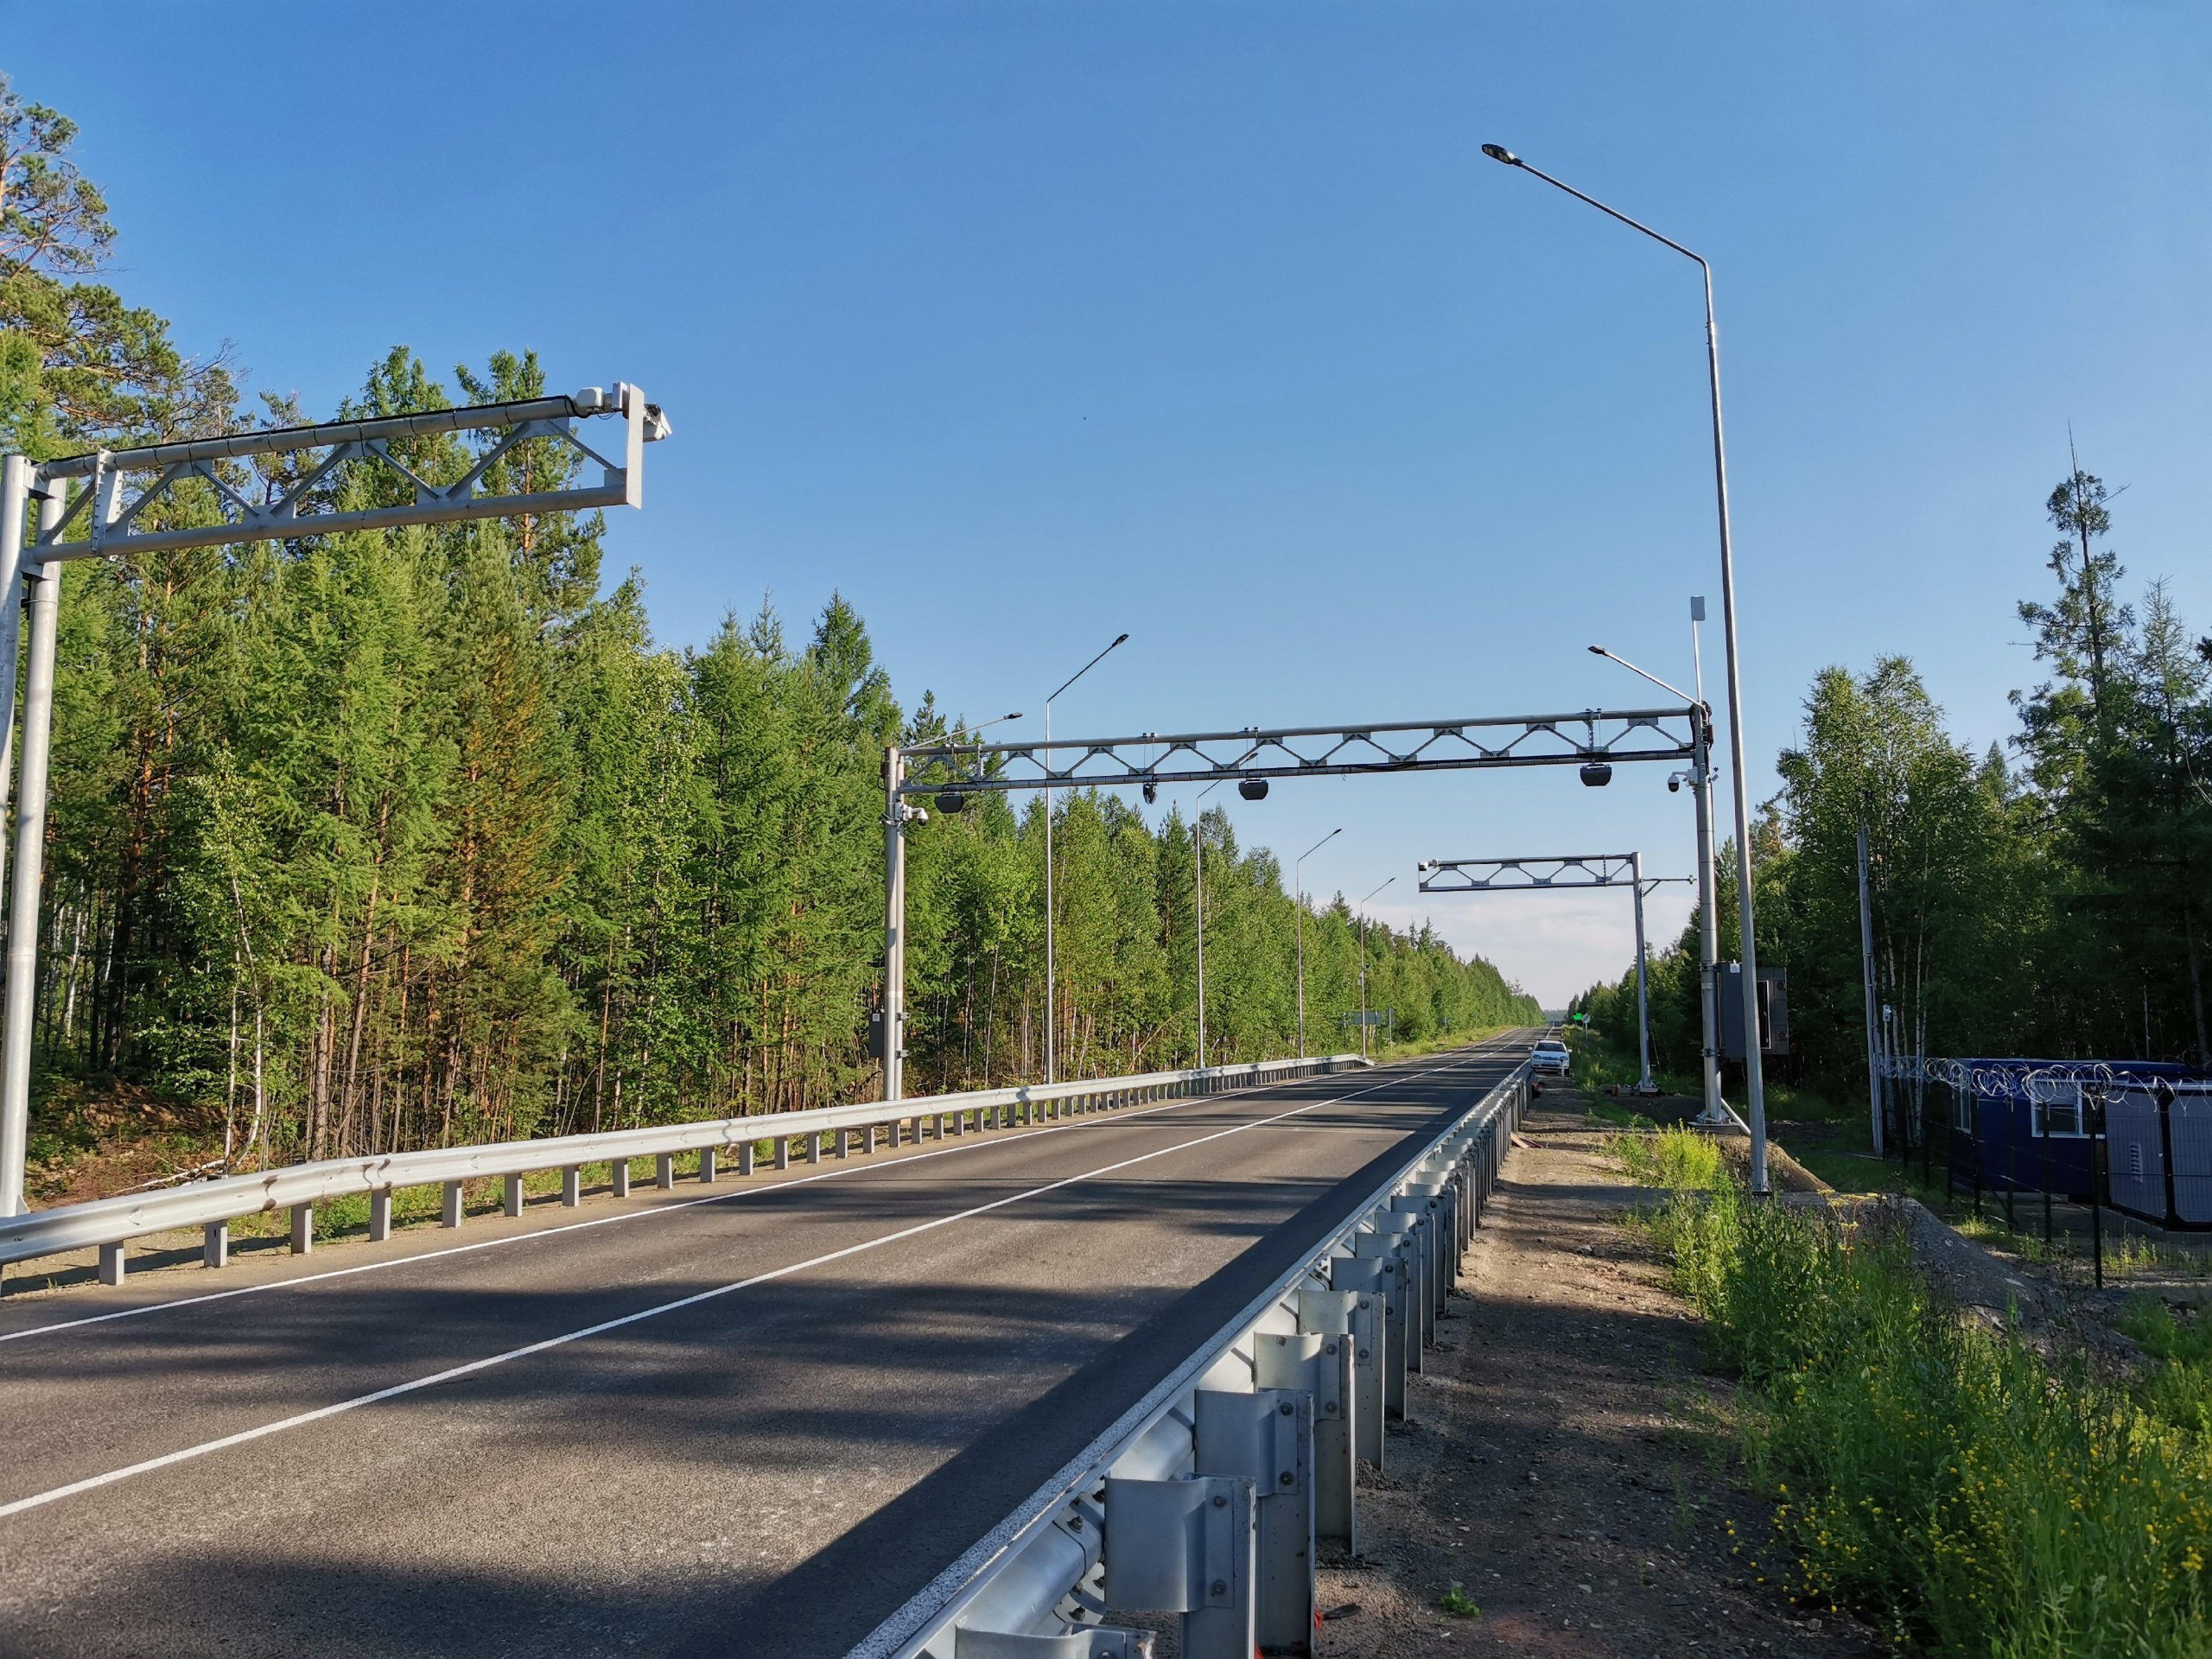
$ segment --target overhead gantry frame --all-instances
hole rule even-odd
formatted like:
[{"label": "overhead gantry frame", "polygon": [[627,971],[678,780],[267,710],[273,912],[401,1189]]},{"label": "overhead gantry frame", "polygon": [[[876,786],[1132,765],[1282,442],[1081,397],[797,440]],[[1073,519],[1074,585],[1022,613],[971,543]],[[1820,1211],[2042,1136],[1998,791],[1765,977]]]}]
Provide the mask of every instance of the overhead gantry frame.
[{"label": "overhead gantry frame", "polygon": [[971,794],[1037,790],[1137,787],[1151,800],[1160,786],[1235,779],[1246,799],[1261,799],[1277,779],[1395,775],[1418,772],[1573,766],[1591,787],[1607,784],[1616,763],[1704,761],[1710,734],[1700,709],[1682,707],[1281,728],[1248,728],[1225,732],[983,744],[940,741],[889,748],[886,762],[886,951],[881,1044],[886,1100],[902,1098],[905,1050],[905,839],[909,824],[926,820],[925,797],[944,811],[960,811]]},{"label": "overhead gantry frame", "polygon": [[[30,614],[6,950],[4,1019],[0,1020],[0,1217],[22,1212],[60,581],[66,563],[270,540],[294,541],[346,531],[642,505],[642,447],[670,435],[666,416],[634,386],[618,383],[611,389],[352,421],[266,429],[35,461],[17,454],[0,459],[0,817],[8,805],[22,613]],[[598,466],[598,480],[563,488],[500,494],[483,489],[487,472],[522,444],[537,439]],[[500,435],[456,480],[437,483],[406,456],[410,441],[460,431]],[[406,499],[369,508],[347,508],[343,486],[364,473],[397,481]],[[601,452],[576,431],[579,421],[618,417],[622,441]],[[252,463],[275,457],[285,466],[258,469]]]},{"label": "overhead gantry frame", "polygon": [[1424,874],[1418,890],[1431,893],[1573,890],[1628,885],[1633,889],[1640,1071],[1639,1094],[1656,1093],[1650,1070],[1643,900],[1650,888],[1669,881],[1690,882],[1689,877],[1643,877],[1640,853],[1427,861],[1416,868]]}]

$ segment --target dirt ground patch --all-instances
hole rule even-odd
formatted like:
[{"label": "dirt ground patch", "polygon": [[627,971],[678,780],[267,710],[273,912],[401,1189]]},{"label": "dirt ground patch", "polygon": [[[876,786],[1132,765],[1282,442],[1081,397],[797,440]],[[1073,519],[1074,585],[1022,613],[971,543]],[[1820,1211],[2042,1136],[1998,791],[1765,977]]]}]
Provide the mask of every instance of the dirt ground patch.
[{"label": "dirt ground patch", "polygon": [[[1870,1656],[1884,1649],[1850,1620],[1793,1607],[1760,1582],[1751,1560],[1768,1540],[1768,1506],[1735,1486],[1731,1385],[1707,1370],[1697,1332],[1651,1253],[1618,1224],[1622,1209],[1655,1195],[1621,1184],[1576,1093],[1553,1088],[1537,1103],[1506,1163],[1503,1184],[1473,1248],[1424,1373],[1411,1382],[1409,1427],[1393,1425],[1381,1478],[1362,1472],[1362,1555],[1322,1557],[1320,1653],[1376,1659],[1452,1653],[1602,1656],[1807,1654]],[[1481,1613],[1450,1615],[1439,1605],[1454,1583]]]}]

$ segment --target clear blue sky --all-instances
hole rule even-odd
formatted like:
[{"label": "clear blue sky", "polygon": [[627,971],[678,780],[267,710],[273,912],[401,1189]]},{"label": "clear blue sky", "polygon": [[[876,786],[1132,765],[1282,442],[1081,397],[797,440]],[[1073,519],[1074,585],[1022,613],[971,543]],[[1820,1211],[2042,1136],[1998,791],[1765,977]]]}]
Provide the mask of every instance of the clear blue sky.
[{"label": "clear blue sky", "polygon": [[[20,88],[71,113],[123,233],[115,281],[203,353],[226,340],[251,379],[326,413],[395,342],[438,369],[529,346],[563,386],[633,379],[669,409],[677,437],[650,453],[647,508],[613,525],[613,564],[643,569],[659,637],[687,645],[767,593],[798,626],[837,588],[862,609],[900,691],[975,715],[1025,709],[1120,629],[1133,640],[1055,709],[1062,734],[1543,712],[1637,700],[1639,683],[1583,652],[1599,639],[1671,678],[1688,673],[1687,595],[1717,593],[1695,268],[1477,151],[1494,138],[1707,253],[1719,270],[1756,793],[1819,665],[1906,652],[1978,746],[2011,731],[2005,693],[2035,677],[2012,606],[2044,583],[2042,499],[2063,474],[2069,421],[2088,467],[2126,486],[2114,541],[2135,578],[2164,574],[2195,624],[2211,627],[2212,10],[2193,3],[1703,4],[1004,3],[353,6],[8,4]],[[1290,855],[1341,823],[1306,885],[1356,896],[1395,874],[1377,912],[1435,921],[1552,1003],[1629,959],[1626,897],[1420,900],[1411,866],[1424,856],[1643,849],[1654,870],[1688,871],[1689,814],[1653,767],[1585,791],[1567,770],[1279,787],[1264,804],[1230,802],[1242,834]],[[1686,914],[1676,888],[1653,905],[1662,932]]]}]

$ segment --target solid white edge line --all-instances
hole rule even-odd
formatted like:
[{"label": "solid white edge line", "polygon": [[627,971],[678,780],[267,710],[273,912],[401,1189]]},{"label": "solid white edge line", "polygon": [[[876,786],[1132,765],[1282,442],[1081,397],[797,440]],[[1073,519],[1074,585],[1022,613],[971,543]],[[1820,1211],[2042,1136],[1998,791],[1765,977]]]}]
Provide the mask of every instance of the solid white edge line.
[{"label": "solid white edge line", "polygon": [[1156,1159],[1277,1122],[1465,1064],[1459,1061],[1251,1121],[1037,1186],[811,1258],[590,1325],[162,1455],[0,1504],[1,1520],[77,1495],[445,1382],[819,1267]]}]

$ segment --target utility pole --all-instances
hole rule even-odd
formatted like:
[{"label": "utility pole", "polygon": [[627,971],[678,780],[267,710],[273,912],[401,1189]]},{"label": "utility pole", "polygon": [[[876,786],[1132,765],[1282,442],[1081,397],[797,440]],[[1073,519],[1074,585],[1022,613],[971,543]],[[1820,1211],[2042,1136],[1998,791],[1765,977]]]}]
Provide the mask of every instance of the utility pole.
[{"label": "utility pole", "polygon": [[1870,858],[1868,830],[1862,822],[1856,836],[1858,899],[1862,950],[1862,976],[1872,1151],[1878,1157],[1885,1154],[1885,1128],[1884,1096],[1876,988],[1876,966],[1871,909],[1869,874]]},{"label": "utility pole", "polygon": [[926,810],[910,806],[901,799],[898,789],[904,778],[903,753],[896,744],[887,748],[885,764],[887,808],[883,822],[886,841],[886,946],[884,992],[881,998],[880,1041],[882,1046],[883,1100],[893,1103],[903,1098],[906,938],[904,921],[906,891],[906,830],[908,819]]},{"label": "utility pole", "polygon": [[1364,906],[1397,879],[1394,876],[1388,879],[1360,900],[1360,969],[1361,1013],[1360,1019],[1362,1058],[1366,1058],[1368,1052],[1369,1011],[1368,1001],[1369,953],[1367,945],[1368,919]]},{"label": "utility pole", "polygon": [[[1052,785],[1045,784],[1046,944],[1046,1082],[1057,1082],[1057,1000],[1055,936],[1053,801]],[[1051,750],[1052,702],[1129,637],[1124,631],[1046,698],[1043,716],[1046,748]]]},{"label": "utility pole", "polygon": [[1711,753],[1711,712],[1703,697],[1700,624],[1705,620],[1706,604],[1703,595],[1693,595],[1690,601],[1695,701],[1700,711],[1697,749],[1691,778],[1694,800],[1700,923],[1700,987],[1704,1109],[1700,1121],[1715,1126],[1731,1119],[1721,1090],[1719,1007],[1719,938],[1714,886],[1713,805],[1714,772]]},{"label": "utility pole", "polygon": [[1657,1092],[1651,1075],[1647,982],[1647,962],[1643,903],[1645,892],[1639,851],[1630,855],[1636,939],[1636,973],[1637,1000],[1640,1077],[1638,1094],[1649,1095]]},{"label": "utility pole", "polygon": [[1306,1025],[1304,988],[1303,921],[1306,897],[1302,883],[1302,862],[1341,831],[1341,826],[1331,831],[1311,847],[1294,861],[1295,915],[1297,949],[1296,989],[1299,1050],[1301,1058],[1308,1053]]}]

